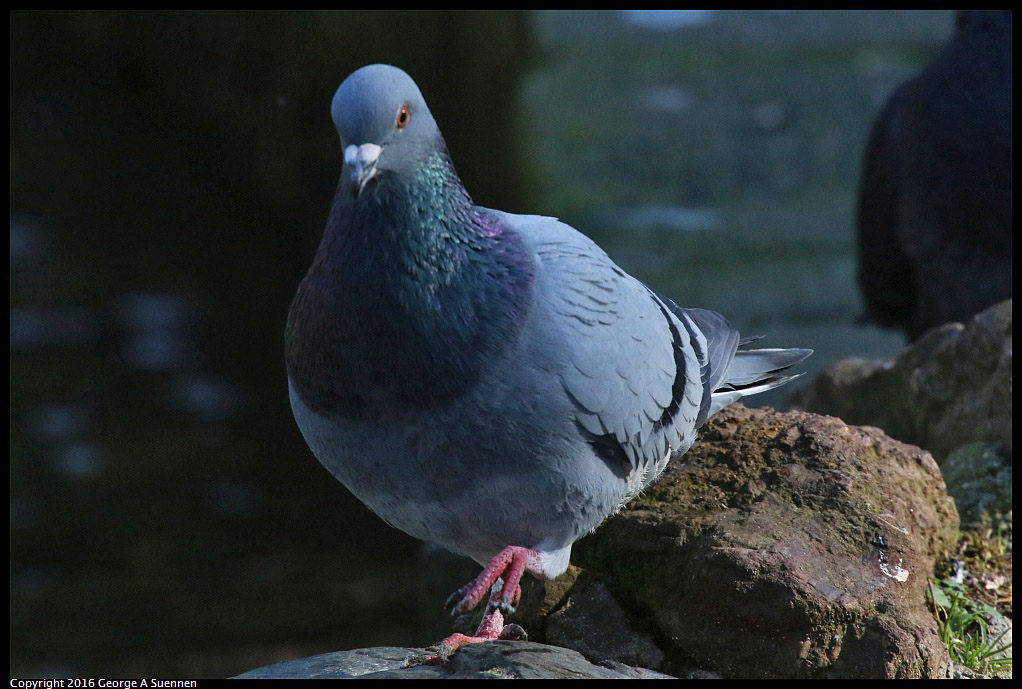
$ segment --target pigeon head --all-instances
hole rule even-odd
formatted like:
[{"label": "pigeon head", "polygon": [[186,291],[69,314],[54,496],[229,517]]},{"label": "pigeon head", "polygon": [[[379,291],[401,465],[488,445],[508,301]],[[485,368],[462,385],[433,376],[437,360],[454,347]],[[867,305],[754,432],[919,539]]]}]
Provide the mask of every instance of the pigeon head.
[{"label": "pigeon head", "polygon": [[362,194],[371,181],[379,182],[391,175],[410,177],[438,146],[439,130],[416,84],[403,70],[388,65],[377,64],[364,67],[352,73],[339,87],[334,96],[331,109],[332,117],[339,134],[344,156],[343,178],[348,181],[351,193],[356,197]]}]

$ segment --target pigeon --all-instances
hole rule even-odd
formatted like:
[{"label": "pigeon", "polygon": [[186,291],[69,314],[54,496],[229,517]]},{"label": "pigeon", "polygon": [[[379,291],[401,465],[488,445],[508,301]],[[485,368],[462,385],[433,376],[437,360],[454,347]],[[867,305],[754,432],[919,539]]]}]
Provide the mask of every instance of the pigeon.
[{"label": "pigeon", "polygon": [[357,69],[338,88],[331,105],[343,155],[343,168],[321,243],[291,305],[284,337],[291,409],[307,444],[322,464],[361,501],[394,528],[476,560],[484,571],[447,601],[455,616],[469,611],[490,596],[475,636],[455,634],[442,641],[431,661],[443,661],[464,644],[499,638],[524,638],[524,629],[503,622],[519,601],[523,574],[552,579],[567,570],[572,545],[656,479],[670,462],[687,451],[707,417],[744,396],[772,389],[794,378],[787,371],[811,354],[809,349],[744,349],[749,342],[722,316],[710,310],[684,308],[619,268],[590,238],[552,217],[510,214],[475,205],[455,171],[442,136],[415,82],[398,67],[376,64]]},{"label": "pigeon", "polygon": [[1012,14],[1010,10],[959,10],[953,37],[923,72],[897,89],[876,117],[864,154],[859,187],[857,214],[859,266],[858,278],[866,309],[864,320],[903,330],[912,342],[931,328],[950,321],[963,322],[990,305],[1011,297],[1012,281]]}]

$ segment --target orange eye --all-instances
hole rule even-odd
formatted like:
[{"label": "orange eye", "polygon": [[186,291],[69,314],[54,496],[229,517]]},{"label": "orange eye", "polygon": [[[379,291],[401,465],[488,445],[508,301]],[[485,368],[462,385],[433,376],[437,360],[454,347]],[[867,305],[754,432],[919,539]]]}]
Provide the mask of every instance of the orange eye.
[{"label": "orange eye", "polygon": [[410,117],[410,113],[409,109],[407,105],[402,105],[397,116],[396,121],[396,128],[401,129],[405,127]]}]

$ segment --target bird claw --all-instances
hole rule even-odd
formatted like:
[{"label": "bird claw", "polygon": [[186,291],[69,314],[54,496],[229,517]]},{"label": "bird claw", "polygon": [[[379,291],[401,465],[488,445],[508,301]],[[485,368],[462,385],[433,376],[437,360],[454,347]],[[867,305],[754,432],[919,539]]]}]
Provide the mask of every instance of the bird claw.
[{"label": "bird claw", "polygon": [[514,613],[521,599],[522,591],[520,583],[518,582],[513,583],[513,588],[511,588],[511,582],[506,582],[500,591],[499,605],[500,609],[506,616]]},{"label": "bird claw", "polygon": [[478,604],[478,600],[469,607],[462,609],[470,599],[466,597],[473,582],[468,585],[462,587],[450,595],[444,604],[444,608],[450,611],[451,616],[455,617],[472,609]]},{"label": "bird claw", "polygon": [[465,596],[457,604],[452,607],[448,606],[450,609],[450,615],[455,618],[469,613],[478,606],[480,599],[473,599],[473,597]]}]

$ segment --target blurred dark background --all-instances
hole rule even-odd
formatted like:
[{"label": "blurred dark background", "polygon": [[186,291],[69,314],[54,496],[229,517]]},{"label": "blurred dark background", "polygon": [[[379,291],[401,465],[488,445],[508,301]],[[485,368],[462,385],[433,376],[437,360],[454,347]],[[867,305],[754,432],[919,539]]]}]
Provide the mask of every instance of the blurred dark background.
[{"label": "blurred dark background", "polygon": [[[372,61],[400,65],[417,80],[448,142],[456,167],[477,203],[506,210],[557,215],[594,237],[624,267],[686,305],[720,310],[745,332],[766,332],[768,346],[814,347],[810,372],[846,355],[890,356],[903,344],[902,336],[854,323],[863,308],[855,286],[854,198],[861,153],[872,118],[894,87],[921,69],[952,31],[951,12],[259,12],[17,12],[11,12],[11,672],[23,676],[229,675],[278,660],[351,647],[430,644],[419,622],[417,543],[383,524],[333,480],[306,448],[290,416],[282,357],[282,332],[288,303],[315,250],[339,174],[341,153],[328,111],[334,90],[349,72]],[[784,406],[782,392],[752,402]]]}]

